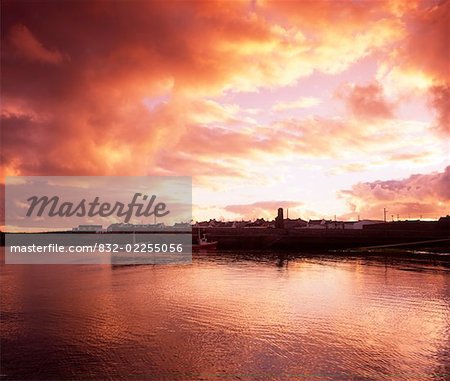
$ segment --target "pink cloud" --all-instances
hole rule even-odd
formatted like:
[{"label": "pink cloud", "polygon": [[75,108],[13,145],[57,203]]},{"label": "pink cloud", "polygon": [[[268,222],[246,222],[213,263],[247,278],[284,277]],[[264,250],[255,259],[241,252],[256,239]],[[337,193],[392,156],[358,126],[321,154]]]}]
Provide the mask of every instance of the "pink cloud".
[{"label": "pink cloud", "polygon": [[429,93],[431,107],[435,107],[436,115],[435,130],[446,135],[450,132],[448,111],[450,80],[449,62],[450,26],[450,1],[440,1],[438,2],[423,2],[418,6],[406,10],[403,17],[407,33],[401,43],[386,56],[383,63],[388,72],[392,70],[394,86],[403,79],[404,85],[412,91],[416,85]]},{"label": "pink cloud", "polygon": [[448,62],[449,58],[448,53],[449,40],[450,4],[448,1],[442,1],[427,3],[405,14],[406,21],[409,26],[408,34],[403,44],[397,50],[394,56],[397,64],[406,70],[412,70],[426,73],[432,77],[436,85],[448,82],[449,71]]},{"label": "pink cloud", "polygon": [[377,82],[362,86],[359,85],[348,86],[338,92],[338,97],[344,101],[350,113],[356,117],[364,119],[383,118],[392,118],[394,115],[394,104],[386,100],[384,96],[382,86]]},{"label": "pink cloud", "polygon": [[436,112],[436,118],[435,125],[437,130],[445,135],[450,136],[450,81],[447,85],[435,86],[430,89],[430,94],[431,98],[430,103],[434,108]]},{"label": "pink cloud", "polygon": [[351,216],[358,214],[362,215],[366,218],[380,218],[383,214],[383,209],[387,208],[390,214],[396,215],[398,214],[404,218],[409,216],[418,217],[421,215],[424,217],[435,218],[450,211],[450,165],[442,172],[436,172],[428,174],[416,174],[401,180],[393,180],[359,183],[355,185],[349,190],[344,190],[340,192],[341,197],[346,199],[352,212]]}]

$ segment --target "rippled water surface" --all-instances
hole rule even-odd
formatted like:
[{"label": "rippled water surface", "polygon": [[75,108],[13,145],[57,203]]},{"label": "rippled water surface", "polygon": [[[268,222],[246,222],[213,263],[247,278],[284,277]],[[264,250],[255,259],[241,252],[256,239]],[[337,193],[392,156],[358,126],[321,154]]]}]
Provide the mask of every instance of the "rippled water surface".
[{"label": "rippled water surface", "polygon": [[338,260],[332,257],[306,257],[288,260],[269,255],[258,258],[229,253],[225,256],[198,256],[191,265],[118,267],[87,265],[9,265],[1,267],[1,379],[65,380],[112,379],[287,379],[386,380],[445,379],[450,370],[450,273],[444,268],[430,265],[418,267],[407,263],[387,264],[381,261],[356,259]]}]

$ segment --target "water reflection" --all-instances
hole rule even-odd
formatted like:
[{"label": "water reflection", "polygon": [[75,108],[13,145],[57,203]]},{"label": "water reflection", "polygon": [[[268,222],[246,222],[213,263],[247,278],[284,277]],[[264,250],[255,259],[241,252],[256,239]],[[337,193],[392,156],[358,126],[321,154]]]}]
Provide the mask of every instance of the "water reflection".
[{"label": "water reflection", "polygon": [[243,253],[229,253],[224,256],[204,256],[195,258],[192,265],[115,267],[101,266],[39,266],[3,265],[1,269],[1,307],[2,373],[12,379],[129,379],[131,375],[159,379],[222,379],[226,373],[230,378],[249,379],[286,379],[308,375],[323,379],[445,379],[450,359],[450,279],[448,269],[435,266],[420,266],[406,263],[388,264],[374,260],[348,259],[344,260],[328,256],[295,258],[291,255],[276,256],[268,254],[256,257]]}]

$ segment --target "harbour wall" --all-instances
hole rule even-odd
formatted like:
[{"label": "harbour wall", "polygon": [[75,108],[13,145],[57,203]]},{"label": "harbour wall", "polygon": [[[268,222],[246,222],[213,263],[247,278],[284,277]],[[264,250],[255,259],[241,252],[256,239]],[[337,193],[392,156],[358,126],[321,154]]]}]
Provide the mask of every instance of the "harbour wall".
[{"label": "harbour wall", "polygon": [[336,229],[286,229],[264,228],[222,228],[212,227],[198,228],[194,227],[192,232],[194,241],[200,232],[201,236],[205,235],[208,241],[218,241],[218,248],[229,249],[286,249],[319,248],[335,249],[376,246],[381,245],[409,243],[447,239],[447,243],[440,243],[450,247],[450,232],[442,229],[412,229],[408,230],[383,228],[354,230]]}]

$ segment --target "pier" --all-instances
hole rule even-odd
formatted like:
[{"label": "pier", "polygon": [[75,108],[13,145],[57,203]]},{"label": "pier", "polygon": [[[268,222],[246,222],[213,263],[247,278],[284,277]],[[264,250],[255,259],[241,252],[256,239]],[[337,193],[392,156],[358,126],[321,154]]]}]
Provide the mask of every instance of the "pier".
[{"label": "pier", "polygon": [[436,221],[427,221],[411,223],[407,222],[393,222],[366,226],[362,229],[303,229],[269,228],[248,227],[244,228],[210,227],[193,227],[192,232],[193,237],[197,237],[199,233],[205,234],[208,241],[218,241],[218,248],[229,249],[339,249],[389,246],[408,247],[409,245],[417,247],[424,246],[437,246],[447,248],[450,254],[450,229],[447,223],[440,223]]}]

